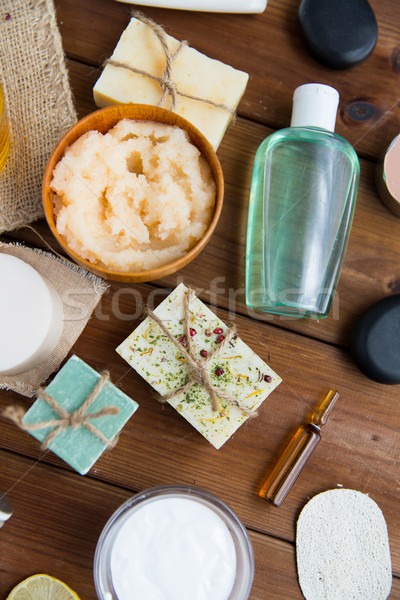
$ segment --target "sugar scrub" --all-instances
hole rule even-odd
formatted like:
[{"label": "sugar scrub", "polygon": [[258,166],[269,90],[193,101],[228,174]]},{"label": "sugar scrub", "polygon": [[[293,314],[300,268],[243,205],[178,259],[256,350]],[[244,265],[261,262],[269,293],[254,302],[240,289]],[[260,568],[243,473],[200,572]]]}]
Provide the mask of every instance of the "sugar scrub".
[{"label": "sugar scrub", "polygon": [[196,501],[186,498],[161,498],[148,503],[132,514],[118,533],[111,554],[111,567],[112,579],[118,600],[131,600],[136,597],[145,600],[210,600],[228,600],[234,583],[236,571],[236,556],[233,540],[226,525],[213,511]]},{"label": "sugar scrub", "polygon": [[54,211],[57,229],[70,248],[83,258],[112,270],[123,271],[143,271],[161,266],[181,257],[203,236],[212,218],[216,194],[215,182],[209,165],[198,149],[189,140],[188,134],[179,127],[153,122],[123,119],[106,134],[95,131],[88,131],[72,144],[54,170],[51,188],[55,193]]}]

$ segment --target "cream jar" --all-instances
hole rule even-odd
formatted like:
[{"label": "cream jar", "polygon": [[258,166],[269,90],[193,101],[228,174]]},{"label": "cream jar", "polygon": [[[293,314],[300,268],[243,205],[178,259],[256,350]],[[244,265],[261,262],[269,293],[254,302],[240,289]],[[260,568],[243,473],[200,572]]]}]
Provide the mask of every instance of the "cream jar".
[{"label": "cream jar", "polygon": [[400,133],[392,141],[387,149],[385,154],[378,164],[376,171],[376,184],[378,193],[383,204],[395,215],[400,218],[400,175],[399,171],[400,157]]},{"label": "cream jar", "polygon": [[94,561],[94,581],[99,600],[131,600],[136,597],[142,600],[240,600],[247,600],[251,589],[254,572],[254,563],[252,547],[245,529],[237,517],[229,507],[214,495],[197,487],[182,485],[166,485],[148,489],[128,500],[114,513],[104,528],[97,545]]},{"label": "cream jar", "polygon": [[0,252],[0,375],[17,375],[36,367],[47,358],[57,345],[63,330],[64,318],[62,300],[53,285],[46,278],[25,262],[14,256]]}]

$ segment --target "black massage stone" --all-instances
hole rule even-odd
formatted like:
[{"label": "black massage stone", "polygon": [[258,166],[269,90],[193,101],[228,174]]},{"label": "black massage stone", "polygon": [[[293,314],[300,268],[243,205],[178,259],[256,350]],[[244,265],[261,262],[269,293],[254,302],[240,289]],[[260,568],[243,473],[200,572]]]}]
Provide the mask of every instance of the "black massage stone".
[{"label": "black massage stone", "polygon": [[333,69],[344,69],[352,67],[364,61],[373,51],[377,41],[378,33],[376,18],[367,0],[302,0],[299,7],[299,18],[302,34],[306,45],[314,57],[320,62]]},{"label": "black massage stone", "polygon": [[385,384],[400,384],[400,293],[385,298],[371,306],[361,318],[354,331],[352,345],[352,353],[359,369],[368,377],[377,382]]}]

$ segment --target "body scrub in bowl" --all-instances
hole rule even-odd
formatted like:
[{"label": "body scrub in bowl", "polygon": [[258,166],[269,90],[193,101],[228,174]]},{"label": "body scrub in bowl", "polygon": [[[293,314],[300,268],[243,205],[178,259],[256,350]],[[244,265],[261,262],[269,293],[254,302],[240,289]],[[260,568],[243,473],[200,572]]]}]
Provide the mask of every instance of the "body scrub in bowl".
[{"label": "body scrub in bowl", "polygon": [[222,172],[214,151],[199,131],[179,116],[161,108],[137,105],[119,105],[100,110],[82,120],[63,138],[50,159],[44,182],[44,198],[45,214],[51,229],[63,248],[82,266],[108,278],[124,281],[150,281],[174,272],[192,260],[206,244],[214,229],[221,210],[223,189]]}]

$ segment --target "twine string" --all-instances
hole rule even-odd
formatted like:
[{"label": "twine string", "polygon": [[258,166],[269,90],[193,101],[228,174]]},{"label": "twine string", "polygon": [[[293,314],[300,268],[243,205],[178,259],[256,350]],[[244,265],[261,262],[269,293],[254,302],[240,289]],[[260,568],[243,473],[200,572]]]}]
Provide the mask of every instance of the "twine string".
[{"label": "twine string", "polygon": [[173,64],[180,51],[189,43],[185,39],[181,42],[175,53],[169,51],[166,34],[163,28],[152,20],[139,12],[132,12],[134,17],[146,25],[153,31],[160,43],[166,60],[166,66],[161,76],[156,76],[148,72],[132,66],[128,63],[117,61],[111,58],[107,59],[102,66],[111,65],[117,67],[126,69],[132,72],[149,78],[159,83],[162,90],[162,95],[156,106],[162,106],[168,96],[171,96],[171,106],[170,110],[174,111],[176,106],[177,96],[183,97],[208,104],[215,107],[229,112],[235,116],[235,109],[224,104],[215,102],[214,101],[186,93],[178,89],[176,84],[172,78],[172,74]]},{"label": "twine string", "polygon": [[55,250],[47,241],[35,228],[30,225],[23,225],[24,230],[25,228],[30,230],[38,236],[39,238],[51,252],[58,256],[62,261],[67,262],[68,262],[68,259]]},{"label": "twine string", "polygon": [[189,374],[189,379],[185,384],[161,397],[162,402],[167,402],[178,394],[185,393],[196,383],[202,386],[209,394],[213,411],[219,411],[218,398],[223,399],[239,407],[245,415],[253,417],[256,416],[256,411],[252,411],[236,398],[212,384],[208,367],[211,362],[231,341],[237,334],[235,325],[231,326],[224,339],[218,345],[215,349],[204,358],[198,358],[195,353],[192,340],[190,333],[190,304],[195,297],[195,291],[189,288],[185,293],[184,302],[184,319],[185,335],[187,342],[187,350],[174,336],[161,320],[151,309],[147,308],[147,313],[150,318],[155,321],[162,331],[171,341],[184,357],[188,366]]},{"label": "twine string", "polygon": [[109,440],[90,420],[103,416],[114,415],[119,413],[118,407],[112,406],[104,407],[98,411],[90,413],[86,412],[97,397],[110,377],[108,372],[104,372],[93,390],[88,396],[82,405],[72,413],[68,413],[51,395],[47,394],[43,388],[37,389],[37,397],[47,402],[52,409],[61,417],[57,419],[50,419],[44,422],[29,424],[22,422],[25,412],[23,408],[18,406],[8,406],[3,411],[3,416],[10,419],[22,429],[26,431],[34,431],[48,427],[53,428],[43,441],[41,446],[43,450],[47,450],[52,441],[56,438],[59,433],[68,427],[76,428],[84,426],[107,446],[112,448],[116,443],[117,439]]}]

